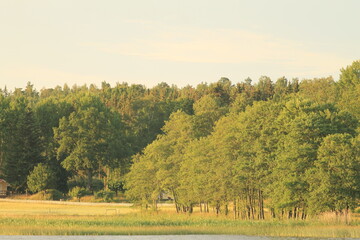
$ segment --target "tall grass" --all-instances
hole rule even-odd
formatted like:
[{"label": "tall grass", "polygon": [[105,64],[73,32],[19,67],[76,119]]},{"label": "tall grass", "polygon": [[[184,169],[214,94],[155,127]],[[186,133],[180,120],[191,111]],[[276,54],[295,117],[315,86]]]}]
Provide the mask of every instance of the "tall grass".
[{"label": "tall grass", "polygon": [[351,225],[347,225],[340,222],[330,221],[330,218],[326,221],[316,219],[304,221],[288,220],[290,221],[278,220],[254,221],[234,220],[230,217],[196,213],[191,215],[183,214],[177,214],[168,208],[158,211],[160,212],[142,211],[138,208],[126,207],[115,207],[120,211],[115,211],[105,212],[114,206],[77,206],[24,203],[14,203],[0,202],[0,234],[5,235],[119,235],[184,234],[233,234],[267,236],[306,237],[334,237],[343,238],[345,237],[360,238],[360,221],[353,221]]}]

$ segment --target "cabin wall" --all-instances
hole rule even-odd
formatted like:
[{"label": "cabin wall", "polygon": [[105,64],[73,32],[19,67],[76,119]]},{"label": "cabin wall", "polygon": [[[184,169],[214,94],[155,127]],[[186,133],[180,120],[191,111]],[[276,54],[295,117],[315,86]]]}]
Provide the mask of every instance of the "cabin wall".
[{"label": "cabin wall", "polygon": [[7,188],[7,184],[3,182],[1,182],[0,185],[0,195],[6,195]]}]

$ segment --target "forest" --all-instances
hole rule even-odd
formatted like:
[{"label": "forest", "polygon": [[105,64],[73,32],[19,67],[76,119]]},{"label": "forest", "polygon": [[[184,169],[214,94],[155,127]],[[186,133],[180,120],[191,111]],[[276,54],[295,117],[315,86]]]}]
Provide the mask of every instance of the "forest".
[{"label": "forest", "polygon": [[99,87],[93,84],[81,86],[58,86],[54,88],[44,88],[39,91],[29,82],[24,89],[0,89],[0,178],[5,179],[16,193],[30,192],[34,193],[47,189],[56,189],[66,194],[77,188],[84,188],[93,193],[101,191],[125,192],[127,199],[155,209],[160,197],[165,194],[174,201],[177,212],[191,213],[196,205],[204,214],[214,208],[217,214],[233,214],[234,218],[251,219],[265,219],[265,208],[273,218],[282,217],[304,220],[308,215],[331,211],[344,215],[359,206],[360,196],[360,100],[360,59],[341,69],[340,80],[336,81],[331,77],[298,80],[283,77],[274,81],[265,75],[254,81],[250,77],[241,82],[235,83],[224,77],[214,83],[179,88],[163,82],[151,88],[137,84],[117,83],[114,87],[104,81]]}]

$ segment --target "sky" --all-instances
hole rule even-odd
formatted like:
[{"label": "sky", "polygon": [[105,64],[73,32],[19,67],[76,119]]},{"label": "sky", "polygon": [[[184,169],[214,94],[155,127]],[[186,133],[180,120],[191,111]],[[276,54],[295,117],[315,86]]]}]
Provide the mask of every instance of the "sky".
[{"label": "sky", "polygon": [[151,87],[163,82],[181,87],[188,85],[195,86],[201,82],[214,83],[222,77],[227,77],[234,83],[241,82],[249,76],[255,83],[262,76],[268,76],[274,81],[280,77],[306,79],[333,76],[337,81],[341,69],[360,59],[360,45],[359,16],[360,1],[355,0],[197,0],[32,0],[0,0],[0,88],[24,88],[29,81],[38,89],[67,85],[95,84],[100,87],[103,80],[113,86],[117,83],[141,84]]}]

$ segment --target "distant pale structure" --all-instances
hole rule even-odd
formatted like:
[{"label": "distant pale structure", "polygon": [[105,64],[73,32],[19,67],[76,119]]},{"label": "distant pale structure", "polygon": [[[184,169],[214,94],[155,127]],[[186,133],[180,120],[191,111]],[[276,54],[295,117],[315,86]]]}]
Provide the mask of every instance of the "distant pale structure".
[{"label": "distant pale structure", "polygon": [[5,180],[1,179],[0,180],[0,197],[5,197],[7,194],[7,188],[10,186]]}]

